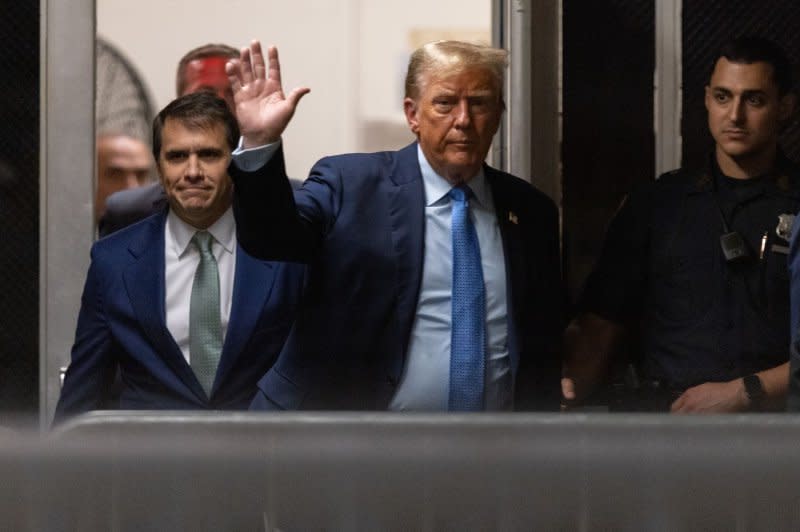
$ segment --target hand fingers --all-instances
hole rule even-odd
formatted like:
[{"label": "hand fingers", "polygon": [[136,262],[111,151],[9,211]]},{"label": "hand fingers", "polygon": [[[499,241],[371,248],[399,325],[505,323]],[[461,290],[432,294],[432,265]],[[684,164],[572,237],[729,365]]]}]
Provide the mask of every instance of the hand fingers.
[{"label": "hand fingers", "polygon": [[304,95],[309,93],[311,89],[304,87],[300,87],[292,90],[290,94],[286,98],[290,104],[292,108],[296,108],[299,101]]},{"label": "hand fingers", "polygon": [[240,67],[239,69],[241,85],[247,85],[253,81],[253,75],[250,52],[250,49],[246,47],[241,49],[239,63]]},{"label": "hand fingers", "polygon": [[266,68],[260,42],[257,39],[251,42],[250,53],[252,63],[253,73],[256,80],[262,80],[266,79]]},{"label": "hand fingers", "polygon": [[241,90],[242,86],[239,76],[240,68],[238,59],[231,59],[226,63],[225,67],[225,71],[229,81],[233,94],[237,94]]},{"label": "hand fingers", "polygon": [[273,45],[270,45],[267,50],[268,68],[268,79],[275,82],[280,86],[282,82],[281,78],[280,65],[277,48]]},{"label": "hand fingers", "polygon": [[575,388],[574,381],[569,378],[562,378],[561,381],[562,394],[565,399],[570,400],[575,400]]},{"label": "hand fingers", "polygon": [[670,413],[683,413],[687,402],[686,396],[686,392],[684,392],[671,404],[670,409]]}]

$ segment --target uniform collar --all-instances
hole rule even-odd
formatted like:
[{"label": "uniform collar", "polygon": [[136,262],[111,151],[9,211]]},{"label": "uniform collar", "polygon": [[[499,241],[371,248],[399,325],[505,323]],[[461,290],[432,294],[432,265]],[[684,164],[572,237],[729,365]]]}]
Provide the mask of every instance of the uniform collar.
[{"label": "uniform collar", "polygon": [[[762,193],[800,199],[800,170],[785,154],[779,146],[774,169],[760,177],[752,178],[761,180],[761,186],[754,186],[752,192],[748,197],[754,197]],[[704,193],[713,191],[715,187],[714,179],[724,180],[725,176],[720,170],[713,151],[708,158],[705,170],[695,173],[696,177],[687,191],[690,194]]]}]

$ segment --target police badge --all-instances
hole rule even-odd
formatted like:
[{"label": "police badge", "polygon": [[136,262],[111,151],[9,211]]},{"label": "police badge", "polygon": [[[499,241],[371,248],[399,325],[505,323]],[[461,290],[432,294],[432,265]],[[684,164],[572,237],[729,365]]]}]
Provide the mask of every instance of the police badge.
[{"label": "police badge", "polygon": [[792,231],[793,223],[795,219],[795,214],[778,214],[778,223],[775,231],[778,237],[788,242],[791,236]]}]

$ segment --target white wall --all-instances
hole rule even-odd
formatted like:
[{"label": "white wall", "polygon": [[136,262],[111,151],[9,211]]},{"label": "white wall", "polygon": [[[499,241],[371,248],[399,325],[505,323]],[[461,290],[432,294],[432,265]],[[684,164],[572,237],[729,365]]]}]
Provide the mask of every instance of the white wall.
[{"label": "white wall", "polygon": [[277,45],[280,53],[284,88],[289,89],[299,85],[309,86],[313,91],[304,98],[284,138],[288,172],[290,176],[305,177],[312,164],[323,155],[347,152],[400,147],[398,143],[412,140],[403,123],[402,108],[402,82],[409,53],[420,36],[432,39],[462,35],[470,37],[478,35],[488,42],[491,25],[491,0],[407,0],[400,2],[381,0],[293,0],[289,1],[221,0],[97,0],[97,32],[114,44],[130,59],[149,86],[157,109],[163,108],[174,96],[174,73],[178,60],[188,49],[210,42],[221,42],[241,48],[254,38]]}]

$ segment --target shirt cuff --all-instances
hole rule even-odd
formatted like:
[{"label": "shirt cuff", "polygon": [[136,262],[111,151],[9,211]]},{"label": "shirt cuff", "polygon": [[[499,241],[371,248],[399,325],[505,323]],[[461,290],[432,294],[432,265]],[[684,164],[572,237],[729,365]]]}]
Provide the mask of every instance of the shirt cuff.
[{"label": "shirt cuff", "polygon": [[241,170],[247,172],[252,172],[258,170],[267,164],[267,163],[277,151],[280,146],[280,140],[276,142],[253,148],[242,149],[243,139],[241,136],[237,147],[232,153],[232,158],[235,165]]}]

